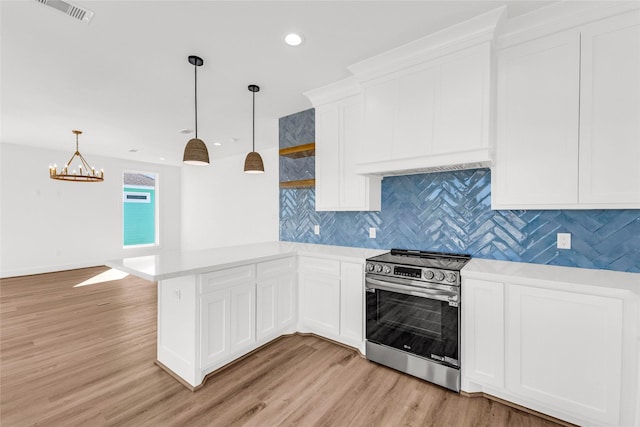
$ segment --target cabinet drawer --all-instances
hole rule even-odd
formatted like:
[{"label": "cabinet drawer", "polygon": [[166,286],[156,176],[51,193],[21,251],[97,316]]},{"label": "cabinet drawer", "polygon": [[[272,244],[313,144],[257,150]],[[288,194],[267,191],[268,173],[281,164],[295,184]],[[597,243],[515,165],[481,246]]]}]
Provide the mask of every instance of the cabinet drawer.
[{"label": "cabinet drawer", "polygon": [[240,267],[227,269],[208,273],[202,274],[200,278],[200,293],[206,293],[227,287],[243,284],[250,282],[255,282],[255,265],[249,265]]},{"label": "cabinet drawer", "polygon": [[319,258],[303,257],[299,257],[299,272],[314,272],[338,276],[340,275],[340,262],[336,260],[332,260]]},{"label": "cabinet drawer", "polygon": [[288,258],[279,259],[271,261],[264,262],[257,264],[257,275],[260,280],[272,277],[289,273],[293,273],[295,268],[295,257],[286,257]]}]

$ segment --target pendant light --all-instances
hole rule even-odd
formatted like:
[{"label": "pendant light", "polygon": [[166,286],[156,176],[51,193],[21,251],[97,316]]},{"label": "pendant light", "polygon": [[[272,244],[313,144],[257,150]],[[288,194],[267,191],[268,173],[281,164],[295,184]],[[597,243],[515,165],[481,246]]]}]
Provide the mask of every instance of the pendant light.
[{"label": "pendant light", "polygon": [[202,66],[204,61],[200,57],[192,55],[188,57],[188,62],[194,66],[194,83],[195,93],[194,97],[195,111],[195,138],[190,139],[186,145],[183,157],[183,161],[185,164],[196,165],[209,165],[209,157],[207,148],[204,142],[198,138],[197,104],[197,67]]},{"label": "pendant light", "polygon": [[253,84],[248,86],[248,90],[253,93],[253,110],[252,114],[253,122],[253,138],[252,136],[253,144],[253,151],[249,153],[246,157],[244,165],[244,172],[257,174],[258,173],[264,173],[264,168],[263,161],[259,153],[255,152],[255,93],[260,90],[259,86]]},{"label": "pendant light", "polygon": [[[100,182],[104,180],[104,171],[96,172],[95,168],[90,166],[81,154],[80,154],[78,146],[78,136],[83,132],[79,130],[72,130],[76,137],[76,151],[62,169],[59,172],[56,165],[49,167],[50,178],[58,180],[81,182]],[[72,167],[72,163],[76,157],[77,157],[80,162],[78,171],[74,170],[70,173],[68,167]]]}]

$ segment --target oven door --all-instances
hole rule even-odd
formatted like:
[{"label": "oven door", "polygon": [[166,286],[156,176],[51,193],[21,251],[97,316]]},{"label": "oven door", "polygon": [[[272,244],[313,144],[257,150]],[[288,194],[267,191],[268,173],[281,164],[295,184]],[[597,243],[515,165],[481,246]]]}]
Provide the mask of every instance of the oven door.
[{"label": "oven door", "polygon": [[411,286],[411,280],[388,278],[375,278],[367,275],[365,287],[366,293],[366,337],[368,341],[394,348],[430,359],[439,363],[458,368],[459,363],[459,287],[434,284],[434,289]]}]

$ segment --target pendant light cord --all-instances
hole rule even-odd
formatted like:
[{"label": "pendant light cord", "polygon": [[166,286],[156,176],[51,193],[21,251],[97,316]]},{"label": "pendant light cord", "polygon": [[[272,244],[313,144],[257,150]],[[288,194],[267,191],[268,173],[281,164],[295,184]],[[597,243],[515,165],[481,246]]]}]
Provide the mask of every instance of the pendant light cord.
[{"label": "pendant light cord", "polygon": [[253,147],[253,152],[255,152],[255,92],[253,92],[253,99],[252,118],[252,123],[253,131],[252,135]]},{"label": "pendant light cord", "polygon": [[197,140],[198,136],[198,125],[197,104],[197,67],[198,66],[194,65],[194,95],[195,115],[195,137]]}]

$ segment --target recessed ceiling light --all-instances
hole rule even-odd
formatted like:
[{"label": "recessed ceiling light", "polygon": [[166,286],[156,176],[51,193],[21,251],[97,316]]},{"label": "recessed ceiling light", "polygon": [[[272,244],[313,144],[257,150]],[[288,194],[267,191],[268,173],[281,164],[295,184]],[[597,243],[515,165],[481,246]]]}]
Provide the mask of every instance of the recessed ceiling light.
[{"label": "recessed ceiling light", "polygon": [[134,153],[136,153],[140,151],[139,149],[130,149],[129,152]]},{"label": "recessed ceiling light", "polygon": [[166,159],[164,157],[160,157],[159,160],[163,161]]},{"label": "recessed ceiling light", "polygon": [[300,45],[303,41],[303,37],[298,34],[294,33],[289,33],[284,36],[284,39],[287,44],[291,46],[296,46]]},{"label": "recessed ceiling light", "polygon": [[216,146],[222,146],[222,143],[220,142],[213,142],[213,145]]},{"label": "recessed ceiling light", "polygon": [[195,132],[194,130],[187,128],[185,129],[181,129],[183,130],[178,131],[178,133],[185,134],[190,134]]}]

